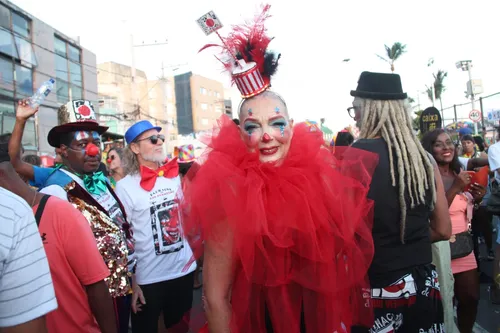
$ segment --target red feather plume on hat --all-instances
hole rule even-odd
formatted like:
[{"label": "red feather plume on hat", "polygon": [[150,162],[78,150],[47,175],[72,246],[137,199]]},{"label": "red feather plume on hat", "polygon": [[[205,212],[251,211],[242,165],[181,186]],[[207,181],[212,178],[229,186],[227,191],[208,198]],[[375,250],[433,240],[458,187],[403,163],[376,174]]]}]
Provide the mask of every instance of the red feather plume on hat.
[{"label": "red feather plume on hat", "polygon": [[277,70],[280,55],[267,50],[269,43],[274,39],[267,35],[267,30],[264,24],[266,20],[270,17],[269,11],[271,6],[268,4],[263,7],[262,12],[254,18],[253,22],[231,27],[232,31],[225,39],[223,37],[224,45],[212,44],[207,44],[198,51],[200,52],[210,47],[222,47],[225,56],[225,60],[217,59],[222,62],[226,70],[230,72],[238,65],[235,61],[234,57],[239,60],[242,59],[246,62],[255,62],[263,78],[265,83],[270,83],[271,76],[275,74]]}]

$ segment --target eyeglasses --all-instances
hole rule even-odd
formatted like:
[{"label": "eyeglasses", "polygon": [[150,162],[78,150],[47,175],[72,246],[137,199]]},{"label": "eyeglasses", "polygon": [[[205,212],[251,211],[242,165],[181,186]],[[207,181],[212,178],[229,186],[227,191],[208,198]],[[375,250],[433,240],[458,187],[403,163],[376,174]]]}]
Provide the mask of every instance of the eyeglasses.
[{"label": "eyeglasses", "polygon": [[158,142],[158,140],[163,140],[161,141],[165,142],[165,136],[160,134],[156,135],[153,135],[149,137],[138,140],[136,140],[137,142],[141,141],[150,140],[150,142],[154,145],[156,145]]},{"label": "eyeglasses", "polygon": [[355,117],[355,107],[350,107],[348,108],[347,109],[348,113],[350,117],[354,119]]}]

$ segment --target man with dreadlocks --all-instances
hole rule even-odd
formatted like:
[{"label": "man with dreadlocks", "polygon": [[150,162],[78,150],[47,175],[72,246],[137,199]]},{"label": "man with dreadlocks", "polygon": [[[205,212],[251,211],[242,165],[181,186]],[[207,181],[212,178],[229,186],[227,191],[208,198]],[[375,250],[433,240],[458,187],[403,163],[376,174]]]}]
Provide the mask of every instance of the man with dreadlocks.
[{"label": "man with dreadlocks", "polygon": [[369,270],[372,303],[376,320],[370,332],[394,331],[399,332],[444,332],[443,312],[437,272],[432,264],[431,242],[449,239],[451,232],[451,226],[446,199],[440,175],[436,170],[436,163],[424,150],[412,130],[409,106],[406,101],[407,95],[403,91],[399,75],[363,72],[359,78],[357,90],[351,92],[357,125],[360,130],[360,139],[351,146],[373,152],[379,155],[379,163],[373,176],[368,197],[375,201],[373,235],[375,251],[374,258]]}]

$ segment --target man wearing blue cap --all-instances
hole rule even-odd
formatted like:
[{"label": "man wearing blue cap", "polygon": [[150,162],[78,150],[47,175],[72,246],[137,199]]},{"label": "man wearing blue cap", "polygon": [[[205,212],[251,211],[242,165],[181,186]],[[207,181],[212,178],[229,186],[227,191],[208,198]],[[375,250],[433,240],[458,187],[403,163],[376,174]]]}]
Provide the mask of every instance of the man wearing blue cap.
[{"label": "man wearing blue cap", "polygon": [[179,169],[176,158],[163,165],[165,158],[163,147],[166,137],[160,133],[161,128],[153,126],[148,120],[141,120],[128,129],[125,135],[127,146],[124,152],[123,164],[127,176],[118,182],[115,190],[125,209],[133,228],[137,262],[137,268],[133,277],[132,316],[132,329],[134,333],[158,332],[158,320],[162,312],[165,327],[171,332],[180,333],[188,332],[189,314],[192,304],[195,263],[192,259],[192,252],[183,235],[177,199],[181,192]]},{"label": "man wearing blue cap", "polygon": [[91,101],[84,100],[74,100],[58,109],[59,125],[50,130],[47,138],[50,145],[59,150],[63,163],[56,168],[41,168],[20,161],[20,149],[25,122],[36,113],[38,109],[32,109],[26,101],[20,101],[16,113],[16,121],[9,145],[9,152],[13,166],[19,174],[32,181],[32,185],[38,187],[42,193],[59,197],[72,203],[85,217],[89,223],[96,239],[99,250],[111,274],[106,280],[110,294],[114,300],[118,332],[123,333],[128,332],[131,287],[129,281],[127,264],[133,268],[133,261],[129,261],[133,252],[132,236],[123,206],[104,175],[99,170],[101,159],[101,135],[109,128],[98,125]]}]

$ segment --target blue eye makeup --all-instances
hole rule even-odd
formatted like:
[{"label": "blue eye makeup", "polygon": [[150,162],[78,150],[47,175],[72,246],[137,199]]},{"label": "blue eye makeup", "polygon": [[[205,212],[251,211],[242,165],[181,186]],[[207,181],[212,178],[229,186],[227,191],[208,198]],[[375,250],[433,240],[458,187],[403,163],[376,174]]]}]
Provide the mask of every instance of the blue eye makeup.
[{"label": "blue eye makeup", "polygon": [[256,124],[252,123],[245,123],[244,128],[245,131],[250,135],[251,135],[253,131],[257,129],[259,127]]},{"label": "blue eye makeup", "polygon": [[274,121],[273,120],[270,124],[271,126],[275,126],[279,127],[283,126],[283,127],[287,125],[287,122],[283,119],[279,119]]}]

